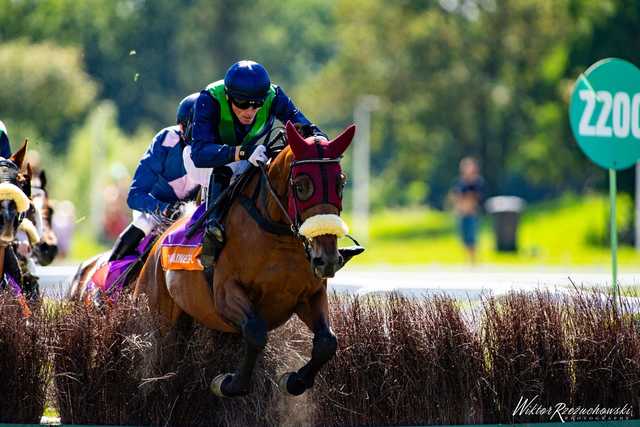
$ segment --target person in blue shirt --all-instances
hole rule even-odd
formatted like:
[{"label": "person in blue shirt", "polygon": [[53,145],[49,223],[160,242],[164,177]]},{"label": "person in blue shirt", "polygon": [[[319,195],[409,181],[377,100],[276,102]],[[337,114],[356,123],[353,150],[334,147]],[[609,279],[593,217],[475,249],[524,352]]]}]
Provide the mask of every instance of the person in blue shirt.
[{"label": "person in blue shirt", "polygon": [[141,240],[157,226],[157,214],[172,219],[176,216],[183,201],[192,199],[199,189],[199,185],[188,176],[183,163],[183,151],[188,142],[191,129],[194,103],[200,94],[196,93],[183,99],[180,103],[177,110],[177,125],[165,128],[158,132],[140,161],[136,170],[128,193],[127,204],[133,211],[133,221],[120,235],[115,243],[110,256],[109,261],[121,259],[125,256],[134,252]]},{"label": "person in blue shirt", "polygon": [[471,264],[475,264],[477,259],[476,252],[479,211],[484,194],[484,180],[480,173],[479,165],[476,159],[472,157],[466,157],[461,160],[459,165],[460,175],[452,190],[452,197],[455,211],[458,217],[459,229],[460,236],[468,254]]},{"label": "person in blue shirt", "polygon": [[8,135],[5,124],[0,120],[0,157],[7,158],[11,157],[11,152],[10,143]]},{"label": "person in blue shirt", "polygon": [[[279,86],[272,84],[266,69],[261,64],[248,60],[243,60],[234,64],[227,70],[224,79],[210,84],[200,93],[195,105],[191,146],[191,158],[196,168],[214,168],[209,186],[208,203],[215,201],[229,181],[228,165],[235,175],[245,170],[249,164],[256,166],[261,162],[267,162],[266,146],[256,143],[271,130],[276,119],[283,123],[290,121],[298,126],[303,137],[315,136],[327,139],[326,135],[316,126],[308,120]],[[220,221],[220,210],[211,213],[207,220],[201,259],[208,264],[212,264],[215,248],[223,244],[224,234]]]}]

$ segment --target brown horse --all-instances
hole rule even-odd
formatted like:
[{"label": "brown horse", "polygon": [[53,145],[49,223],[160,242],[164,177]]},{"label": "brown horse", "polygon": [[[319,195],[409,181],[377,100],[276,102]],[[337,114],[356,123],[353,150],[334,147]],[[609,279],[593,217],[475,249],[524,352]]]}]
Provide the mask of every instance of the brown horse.
[{"label": "brown horse", "polygon": [[31,202],[29,198],[30,190],[30,175],[28,166],[26,173],[21,172],[27,148],[27,140],[24,145],[8,159],[0,158],[0,261],[0,281],[3,287],[12,286],[10,278],[15,280],[14,285],[22,286],[22,276],[16,255],[12,246],[14,242],[19,227],[23,226],[23,221],[31,206]]},{"label": "brown horse", "polygon": [[28,176],[32,176],[28,195],[31,200],[30,207],[19,226],[19,230],[23,231],[25,235],[18,235],[12,246],[17,258],[21,279],[21,286],[27,299],[32,300],[39,298],[39,287],[38,278],[35,273],[36,269],[36,264],[44,266],[50,264],[58,253],[57,239],[52,229],[51,218],[52,210],[46,189],[46,176],[43,170],[34,175],[29,163],[27,165]]},{"label": "brown horse", "polygon": [[[312,386],[317,372],[335,355],[337,340],[330,327],[328,314],[327,281],[344,264],[337,247],[337,238],[347,233],[347,227],[339,216],[345,179],[339,163],[340,157],[350,144],[355,132],[353,125],[331,141],[313,137],[303,139],[291,123],[287,123],[286,130],[288,145],[271,161],[264,175],[255,174],[231,206],[225,221],[227,242],[216,263],[212,290],[201,271],[164,271],[161,262],[161,238],[152,250],[137,281],[135,295],[146,294],[151,306],[174,324],[188,316],[211,329],[242,334],[245,352],[236,372],[218,375],[211,383],[211,389],[216,395],[228,397],[247,394],[253,369],[257,358],[267,343],[267,331],[284,324],[295,312],[314,334],[312,357],[300,370],[282,375],[278,385],[284,392],[299,395]],[[184,217],[168,231],[187,221]]]},{"label": "brown horse", "polygon": [[44,266],[49,265],[55,258],[58,253],[58,240],[53,230],[52,223],[53,209],[49,197],[47,187],[47,181],[45,171],[41,170],[32,178],[31,185],[31,198],[34,209],[34,217],[40,236],[39,240],[33,245],[33,257],[38,264]]}]

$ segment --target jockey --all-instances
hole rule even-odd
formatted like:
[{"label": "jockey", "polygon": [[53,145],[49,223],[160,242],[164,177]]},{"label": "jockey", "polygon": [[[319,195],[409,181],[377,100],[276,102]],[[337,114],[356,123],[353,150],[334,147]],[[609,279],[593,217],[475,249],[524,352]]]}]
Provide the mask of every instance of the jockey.
[{"label": "jockey", "polygon": [[196,93],[183,99],[180,103],[177,110],[177,125],[168,127],[157,133],[148,149],[143,156],[135,172],[129,191],[127,201],[128,205],[133,211],[133,221],[120,235],[114,245],[109,261],[118,260],[129,254],[134,252],[140,241],[154,229],[158,224],[156,216],[160,215],[167,218],[174,219],[179,213],[179,208],[183,201],[192,199],[198,189],[198,185],[188,178],[183,162],[183,151],[188,141],[188,136],[191,132],[191,124],[194,104],[200,94]]},{"label": "jockey", "polygon": [[10,143],[6,127],[2,121],[0,121],[0,156],[6,159],[11,156],[11,152]]},{"label": "jockey", "polygon": [[[209,188],[208,203],[212,204],[218,197],[228,182],[228,168],[236,175],[245,171],[249,164],[256,166],[267,161],[266,146],[255,143],[271,130],[276,119],[283,123],[290,121],[299,126],[303,137],[316,136],[327,139],[326,135],[303,115],[280,87],[271,83],[269,75],[263,66],[253,61],[245,60],[233,64],[227,71],[224,79],[210,84],[200,94],[195,105],[193,131],[191,146],[191,158],[196,168],[214,168]],[[220,220],[221,211],[217,210],[207,220],[202,252],[203,260],[208,263],[212,258],[215,248],[223,243],[224,235]]]}]

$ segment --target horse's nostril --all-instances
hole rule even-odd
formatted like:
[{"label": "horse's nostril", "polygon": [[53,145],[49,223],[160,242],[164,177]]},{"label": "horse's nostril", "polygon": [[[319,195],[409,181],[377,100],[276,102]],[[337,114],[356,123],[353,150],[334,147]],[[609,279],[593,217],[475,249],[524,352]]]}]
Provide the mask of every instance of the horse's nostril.
[{"label": "horse's nostril", "polygon": [[320,267],[324,266],[325,263],[322,257],[314,257],[312,261],[314,267]]}]

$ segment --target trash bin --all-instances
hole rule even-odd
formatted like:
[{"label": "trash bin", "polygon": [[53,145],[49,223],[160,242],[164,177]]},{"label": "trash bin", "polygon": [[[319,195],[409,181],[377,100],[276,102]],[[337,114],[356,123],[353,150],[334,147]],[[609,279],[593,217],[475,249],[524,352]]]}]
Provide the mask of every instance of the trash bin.
[{"label": "trash bin", "polygon": [[493,218],[494,232],[496,240],[496,249],[500,252],[513,252],[517,251],[517,231],[520,215],[526,203],[523,199],[513,196],[497,196],[488,199],[485,204],[485,209]]}]

